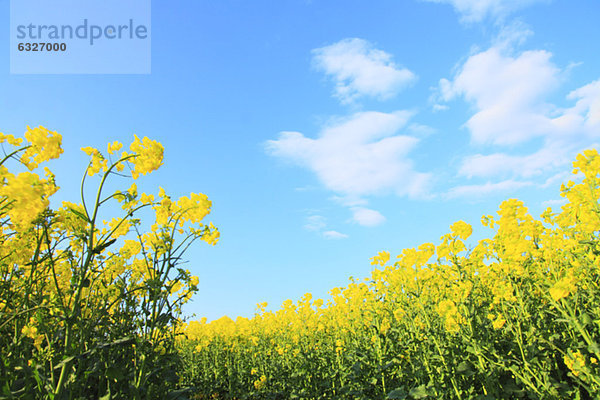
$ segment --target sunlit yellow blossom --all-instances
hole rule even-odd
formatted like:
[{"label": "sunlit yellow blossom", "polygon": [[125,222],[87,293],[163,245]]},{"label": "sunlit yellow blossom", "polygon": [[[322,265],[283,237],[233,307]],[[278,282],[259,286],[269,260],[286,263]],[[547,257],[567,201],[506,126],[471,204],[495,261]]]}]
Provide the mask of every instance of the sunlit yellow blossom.
[{"label": "sunlit yellow blossom", "polygon": [[22,138],[15,138],[13,135],[9,134],[5,134],[1,132],[0,133],[0,143],[4,143],[5,142],[11,145],[15,146],[19,146],[22,144],[23,140]]},{"label": "sunlit yellow blossom", "polygon": [[451,225],[450,229],[451,229],[453,235],[455,235],[464,240],[468,239],[468,237],[470,237],[472,233],[472,226],[467,223],[463,221],[458,221]]},{"label": "sunlit yellow blossom", "polygon": [[43,335],[39,334],[37,327],[33,324],[35,324],[35,319],[31,318],[30,317],[29,324],[24,326],[21,331],[22,334],[27,337],[31,338],[34,342],[34,346],[39,350],[41,350],[41,344],[44,338]]},{"label": "sunlit yellow blossom", "polygon": [[571,276],[566,276],[557,282],[556,282],[554,286],[549,289],[549,292],[554,301],[557,301],[568,296],[570,294],[576,291],[576,283],[577,281],[575,277]]},{"label": "sunlit yellow blossom", "polygon": [[157,169],[162,165],[164,149],[161,144],[146,137],[141,140],[134,134],[134,142],[130,145],[130,149],[136,156],[129,160],[134,166],[132,173],[133,178],[137,179],[140,174],[144,175]]},{"label": "sunlit yellow blossom", "polygon": [[503,327],[505,325],[506,321],[501,315],[498,315],[493,322],[492,325],[494,329],[499,329]]},{"label": "sunlit yellow blossom", "polygon": [[[49,131],[48,129],[41,126],[32,129],[28,126],[25,135],[26,140],[30,143],[30,146],[26,149],[21,158],[21,161],[31,170],[37,168],[40,163],[52,159],[56,159],[63,153],[63,149],[61,148],[62,136],[56,132]],[[14,139],[12,143],[17,143]]]},{"label": "sunlit yellow blossom", "polygon": [[585,365],[585,358],[579,350],[576,352],[570,352],[564,356],[564,361],[567,366],[575,376],[578,376]]},{"label": "sunlit yellow blossom", "polygon": [[107,147],[107,152],[112,155],[119,151],[122,147],[123,146],[121,142],[116,141],[112,143],[109,143]]},{"label": "sunlit yellow blossom", "polygon": [[147,193],[142,193],[140,200],[142,203],[143,204],[149,204],[153,202],[154,200],[154,195],[150,194],[150,195],[145,194]]},{"label": "sunlit yellow blossom", "polygon": [[203,235],[201,238],[202,240],[211,245],[215,245],[218,241],[220,237],[220,233],[217,229],[213,224],[212,221],[209,225],[208,230]]},{"label": "sunlit yellow blossom", "polygon": [[84,147],[80,149],[91,157],[90,164],[87,171],[89,176],[93,176],[101,171],[108,171],[108,161],[104,157],[97,149],[90,147]]},{"label": "sunlit yellow blossom", "polygon": [[37,174],[29,172],[23,172],[15,176],[11,174],[5,177],[4,185],[0,189],[0,197],[11,199],[11,203],[8,212],[8,214],[14,224],[21,226],[29,224],[47,207],[49,203],[47,196],[55,191],[47,188],[48,185],[53,185],[47,181],[41,180]]},{"label": "sunlit yellow blossom", "polygon": [[389,261],[390,257],[390,253],[386,251],[381,251],[378,255],[371,258],[372,262],[370,263],[373,265],[378,265],[383,266]]}]

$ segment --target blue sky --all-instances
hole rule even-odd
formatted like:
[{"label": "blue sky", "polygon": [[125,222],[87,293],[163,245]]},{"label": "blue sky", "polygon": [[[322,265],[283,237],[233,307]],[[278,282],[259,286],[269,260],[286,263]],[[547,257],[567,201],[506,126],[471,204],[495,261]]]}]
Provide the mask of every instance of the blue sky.
[{"label": "blue sky", "polygon": [[[104,149],[108,141],[131,142],[134,133],[160,141],[166,146],[164,167],[137,183],[142,191],[157,192],[159,184],[175,197],[202,191],[213,201],[213,211],[207,218],[220,228],[221,240],[214,248],[199,242],[187,254],[186,268],[200,277],[200,290],[185,311],[198,317],[252,316],[257,302],[267,301],[273,310],[288,298],[295,300],[307,292],[325,298],[330,288],[346,285],[349,276],[364,278],[372,272],[369,259],[383,249],[398,255],[404,248],[438,240],[455,220],[463,220],[475,225],[474,239],[490,234],[479,227],[481,215],[495,213],[502,199],[521,198],[536,217],[548,206],[560,209],[559,184],[569,178],[570,163],[581,149],[596,147],[600,136],[600,60],[596,45],[600,32],[600,4],[594,0],[486,0],[278,1],[152,1],[152,63],[150,75],[10,75],[7,49],[0,74],[0,132],[22,134],[27,126],[42,125],[63,135],[64,155],[51,165],[62,188],[53,201],[77,201],[78,185],[88,157],[78,148],[89,145]],[[9,1],[0,0],[4,21],[9,19]],[[0,34],[0,47],[9,47],[9,31]]]}]

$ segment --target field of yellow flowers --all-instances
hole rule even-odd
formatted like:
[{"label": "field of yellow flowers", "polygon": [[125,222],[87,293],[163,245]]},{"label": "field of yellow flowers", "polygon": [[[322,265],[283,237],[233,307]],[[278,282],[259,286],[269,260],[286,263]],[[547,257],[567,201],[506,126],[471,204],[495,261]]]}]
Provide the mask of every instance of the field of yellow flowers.
[{"label": "field of yellow flowers", "polygon": [[[180,322],[181,309],[197,289],[198,279],[179,266],[183,253],[197,238],[214,245],[220,236],[214,225],[201,222],[210,213],[211,203],[203,193],[172,200],[161,188],[157,196],[138,192],[135,182],[125,190],[114,189],[114,183],[151,173],[162,165],[164,149],[160,143],[136,136],[126,152],[120,142],[109,143],[105,153],[90,147],[81,149],[91,158],[81,180],[82,201],[51,210],[49,199],[59,189],[54,174],[45,166],[43,179],[37,172],[40,165],[60,156],[62,137],[42,127],[27,130],[23,138],[0,134],[4,154],[0,166],[0,399],[543,399],[600,399],[600,240],[600,157],[594,149],[583,152],[573,164],[574,179],[560,188],[566,203],[559,214],[546,209],[539,221],[531,216],[522,202],[513,199],[502,202],[496,215],[483,216],[482,223],[491,230],[490,238],[468,246],[473,227],[463,221],[455,222],[437,244],[429,243],[404,251],[394,260],[384,251],[371,259],[376,268],[368,279],[351,281],[346,288],[334,288],[327,302],[307,294],[295,303],[289,300],[272,313],[264,302],[253,319]],[[106,212],[117,209],[119,215],[105,220]],[[96,189],[92,199],[85,196],[92,184]]]},{"label": "field of yellow flowers", "polygon": [[325,302],[308,294],[295,303],[288,300],[276,312],[266,312],[264,303],[254,318],[232,320],[225,317],[212,322],[192,321],[181,328],[187,337],[177,343],[187,366],[182,371],[182,381],[197,388],[198,399],[579,399],[600,399],[600,289],[599,285],[600,259],[600,157],[595,150],[586,150],[573,164],[575,177],[560,189],[567,202],[558,215],[547,209],[537,221],[520,200],[512,199],[501,203],[496,216],[483,216],[482,223],[491,230],[491,239],[483,239],[470,249],[465,242],[472,233],[472,226],[462,221],[454,223],[438,244],[426,243],[416,248],[406,249],[393,261],[387,251],[380,253],[371,260],[377,267],[368,279],[351,281],[347,287],[330,290],[331,299]]}]

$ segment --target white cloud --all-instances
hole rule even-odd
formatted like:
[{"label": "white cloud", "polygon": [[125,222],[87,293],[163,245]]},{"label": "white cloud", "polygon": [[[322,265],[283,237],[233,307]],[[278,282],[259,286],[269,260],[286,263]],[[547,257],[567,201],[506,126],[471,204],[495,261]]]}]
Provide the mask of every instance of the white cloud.
[{"label": "white cloud", "polygon": [[494,19],[506,17],[509,14],[537,2],[546,1],[544,0],[422,0],[430,2],[448,4],[453,6],[457,13],[459,13],[463,22],[478,22],[490,17]]},{"label": "white cloud", "polygon": [[562,70],[551,62],[552,53],[542,50],[525,51],[513,57],[509,42],[503,41],[501,43],[469,57],[452,80],[442,79],[439,88],[441,100],[448,101],[460,96],[474,105],[475,113],[465,124],[470,132],[472,141],[478,144],[509,145],[521,144],[538,137],[552,143],[571,142],[578,139],[582,134],[588,137],[598,136],[600,129],[600,79],[570,92],[566,99],[577,101],[572,108],[561,108],[547,101],[548,96],[560,85],[567,68]]},{"label": "white cloud", "polygon": [[517,20],[511,23],[506,25],[501,28],[498,34],[493,41],[494,47],[497,47],[505,49],[509,49],[517,45],[521,45],[534,33],[524,22]]},{"label": "white cloud", "polygon": [[311,215],[306,218],[306,222],[304,228],[309,231],[315,232],[319,234],[326,239],[343,239],[349,237],[348,235],[339,232],[334,230],[330,230],[324,231],[327,227],[326,218],[320,215]]},{"label": "white cloud", "polygon": [[484,184],[466,185],[458,186],[450,189],[446,196],[449,198],[477,198],[496,193],[501,193],[518,189],[524,187],[533,185],[531,182],[524,182],[512,180],[506,180],[496,183],[488,182]]},{"label": "white cloud", "polygon": [[334,44],[313,50],[313,65],[333,78],[335,85],[335,96],[343,103],[349,103],[362,96],[370,96],[383,100],[393,97],[403,88],[416,79],[415,74],[408,69],[397,66],[392,60],[392,56],[384,51],[374,48],[369,42],[362,39],[354,38],[343,40]]},{"label": "white cloud", "polygon": [[352,207],[353,216],[353,220],[362,226],[373,227],[382,224],[386,219],[382,214],[375,210],[370,209],[361,207]]},{"label": "white cloud", "polygon": [[306,223],[304,226],[305,229],[311,231],[320,231],[326,227],[326,218],[320,215],[312,215],[306,218]]},{"label": "white cloud", "polygon": [[[530,32],[520,34],[517,26],[498,38],[490,48],[471,55],[458,69],[452,80],[440,80],[438,100],[449,101],[456,98],[462,98],[473,105],[474,113],[465,124],[474,144],[502,147],[502,151],[494,150],[489,154],[475,154],[464,157],[457,174],[469,178],[497,178],[502,182],[463,186],[450,190],[449,196],[466,196],[477,193],[486,193],[512,189],[523,185],[520,179],[555,174],[557,170],[569,164],[577,153],[586,148],[600,135],[600,80],[594,81],[570,92],[565,99],[573,104],[567,107],[561,107],[549,101],[550,96],[564,81],[570,66],[561,69],[551,61],[552,53],[542,50],[516,52],[513,45]],[[524,154],[519,149],[531,148],[535,143],[534,138],[541,142],[537,149]],[[537,186],[543,189],[553,182],[552,177]]]},{"label": "white cloud", "polygon": [[441,80],[440,85],[442,96],[446,101],[461,96],[474,105],[477,112],[467,121],[466,126],[470,131],[472,140],[476,143],[487,143],[503,145],[521,143],[536,137],[548,135],[557,135],[566,131],[560,127],[565,124],[549,115],[556,109],[544,101],[547,95],[558,86],[560,70],[550,62],[551,53],[542,50],[526,51],[515,57],[505,54],[501,48],[493,47],[468,58],[453,81]]},{"label": "white cloud", "polygon": [[346,119],[338,119],[324,128],[316,139],[309,138],[298,132],[282,132],[278,139],[266,141],[266,150],[270,154],[293,162],[314,172],[324,186],[344,198],[359,199],[364,196],[392,192],[402,196],[420,197],[425,193],[430,179],[430,174],[420,173],[414,170],[411,160],[406,155],[415,148],[419,140],[413,137],[395,134],[406,125],[412,113],[405,111],[398,111],[393,113],[371,112],[363,112],[357,113]]},{"label": "white cloud", "polygon": [[420,124],[416,123],[413,123],[409,125],[407,129],[416,136],[425,137],[432,135],[432,134],[436,133],[436,129],[433,128],[427,125]]},{"label": "white cloud", "polygon": [[569,93],[566,99],[573,100],[577,100],[575,106],[564,113],[569,116],[565,119],[573,121],[582,125],[589,131],[600,131],[600,79],[599,79]]},{"label": "white cloud", "polygon": [[505,176],[507,175],[525,177],[526,178],[538,175],[566,164],[572,161],[570,155],[565,152],[565,147],[561,146],[557,146],[549,144],[536,152],[528,155],[511,155],[504,153],[495,153],[487,155],[477,154],[465,157],[459,170],[459,174],[468,178],[477,177],[482,177],[487,178],[497,176]]},{"label": "white cloud", "polygon": [[539,186],[542,188],[546,188],[552,185],[555,185],[560,186],[557,184],[561,183],[565,183],[570,179],[571,179],[573,175],[569,172],[564,171],[562,172],[556,173],[556,174],[547,178],[545,182]]},{"label": "white cloud", "polygon": [[332,230],[331,231],[327,231],[323,232],[323,237],[327,238],[328,239],[344,239],[350,237],[346,234],[345,234]]}]

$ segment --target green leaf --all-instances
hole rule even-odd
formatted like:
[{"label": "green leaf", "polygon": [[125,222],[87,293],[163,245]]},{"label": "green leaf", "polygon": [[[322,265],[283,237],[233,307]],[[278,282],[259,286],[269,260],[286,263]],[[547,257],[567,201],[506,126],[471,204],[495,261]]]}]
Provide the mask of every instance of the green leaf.
[{"label": "green leaf", "polygon": [[77,210],[73,208],[69,207],[68,209],[74,214],[83,220],[87,222],[89,222],[89,219],[84,214]]},{"label": "green leaf", "polygon": [[117,241],[114,238],[96,247],[92,250],[92,253],[97,254],[99,254],[105,249]]},{"label": "green leaf", "polygon": [[55,366],[54,367],[55,370],[58,369],[62,368],[65,364],[69,363],[76,358],[75,356],[71,356],[65,358]]},{"label": "green leaf", "polygon": [[410,390],[409,394],[412,398],[417,399],[421,399],[425,398],[429,396],[429,391],[427,387],[423,384],[423,385],[417,387]]},{"label": "green leaf", "polygon": [[406,399],[408,394],[407,393],[403,387],[400,387],[393,390],[387,395],[387,399]]},{"label": "green leaf", "polygon": [[460,374],[469,375],[467,376],[473,375],[474,372],[473,371],[471,368],[471,364],[465,361],[462,361],[458,366],[456,371]]},{"label": "green leaf", "polygon": [[581,320],[584,325],[589,325],[593,322],[591,317],[587,313],[583,312],[581,315]]}]

